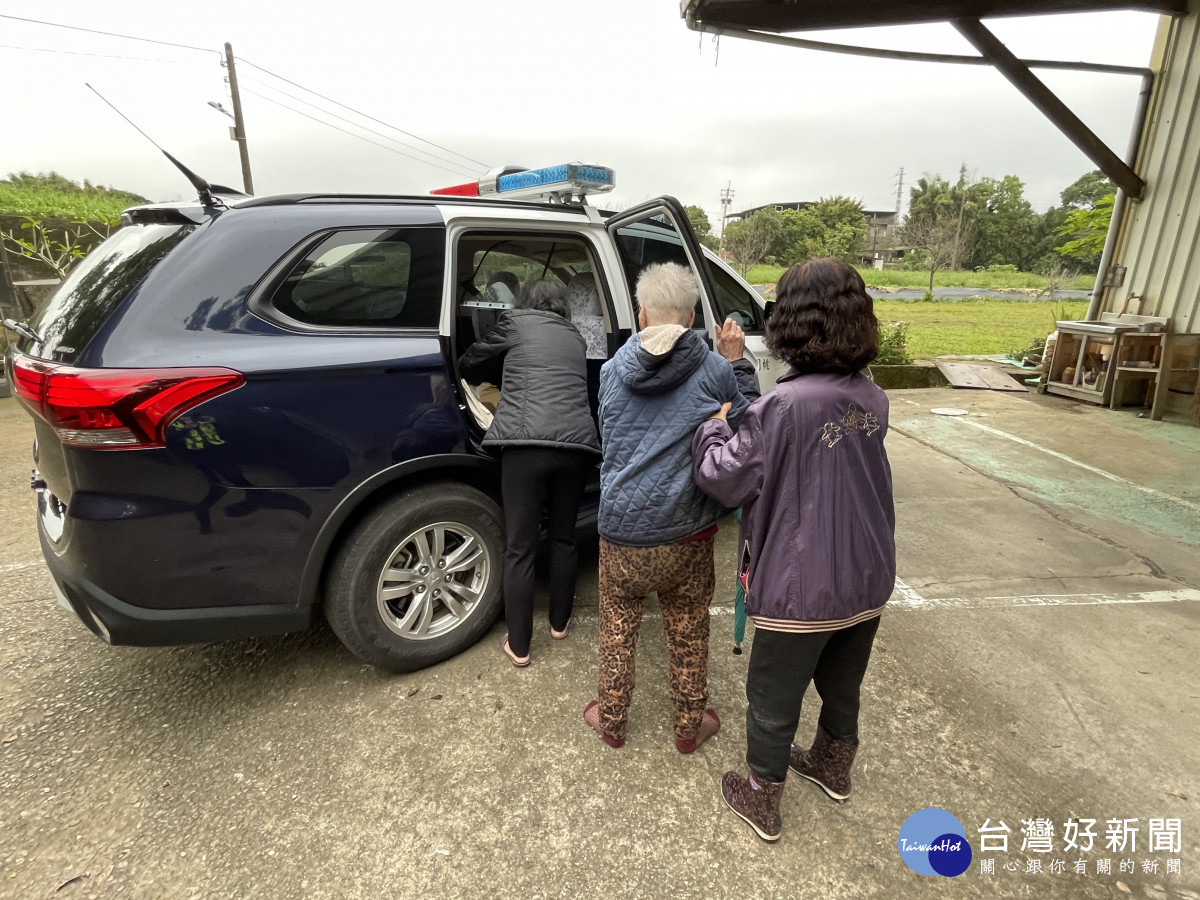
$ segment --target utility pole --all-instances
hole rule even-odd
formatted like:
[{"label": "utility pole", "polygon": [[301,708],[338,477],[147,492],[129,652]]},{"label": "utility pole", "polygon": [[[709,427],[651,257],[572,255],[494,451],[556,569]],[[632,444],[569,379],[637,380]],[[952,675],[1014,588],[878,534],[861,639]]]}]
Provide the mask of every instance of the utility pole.
[{"label": "utility pole", "polygon": [[960,178],[959,189],[960,187],[960,207],[955,234],[954,249],[953,253],[952,270],[957,270],[959,265],[959,257],[961,246],[963,223],[965,208],[966,185],[964,183],[964,179]]},{"label": "utility pole", "polygon": [[731,205],[734,193],[731,187],[731,182],[727,182],[727,187],[721,190],[722,222],[721,225],[721,235],[723,240],[728,212]]},{"label": "utility pole", "polygon": [[902,166],[898,172],[898,177],[896,197],[896,203],[895,212],[897,226],[899,223],[902,209],[904,177],[904,169]]},{"label": "utility pole", "polygon": [[245,193],[250,194],[254,193],[244,122],[235,66],[233,51],[230,42],[224,44],[229,83],[232,97],[234,124],[232,138],[239,143],[239,150]]}]

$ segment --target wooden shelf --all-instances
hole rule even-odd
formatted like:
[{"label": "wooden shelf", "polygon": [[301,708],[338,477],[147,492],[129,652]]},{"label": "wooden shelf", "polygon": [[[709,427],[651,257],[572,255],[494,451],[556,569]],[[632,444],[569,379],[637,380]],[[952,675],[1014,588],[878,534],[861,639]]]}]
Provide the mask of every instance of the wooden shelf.
[{"label": "wooden shelf", "polygon": [[[1039,391],[1064,395],[1102,405],[1108,404],[1113,380],[1111,362],[1115,359],[1121,333],[1137,326],[1097,322],[1065,322],[1058,322],[1058,336],[1053,355]],[[1086,380],[1091,373],[1096,380],[1089,385]]]}]

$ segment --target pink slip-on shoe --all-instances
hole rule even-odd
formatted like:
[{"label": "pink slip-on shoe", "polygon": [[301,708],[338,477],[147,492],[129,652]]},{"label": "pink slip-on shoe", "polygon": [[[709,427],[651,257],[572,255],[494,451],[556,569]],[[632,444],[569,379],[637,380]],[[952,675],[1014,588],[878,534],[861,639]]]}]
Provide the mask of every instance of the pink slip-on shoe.
[{"label": "pink slip-on shoe", "polygon": [[625,738],[616,738],[609,735],[602,730],[599,723],[599,716],[598,701],[594,700],[585,706],[583,713],[583,717],[586,724],[596,732],[604,741],[609,746],[617,749],[623,746],[625,742]]},{"label": "pink slip-on shoe", "polygon": [[704,711],[696,738],[675,740],[676,749],[682,754],[690,754],[700,747],[703,743],[713,736],[719,731],[721,723],[719,717],[714,709],[709,708]]},{"label": "pink slip-on shoe", "polygon": [[502,639],[501,644],[502,650],[509,659],[515,668],[527,668],[531,663],[531,659],[529,656],[521,657],[516,656],[509,646],[509,635],[506,633]]},{"label": "pink slip-on shoe", "polygon": [[573,623],[573,618],[569,618],[567,623],[562,631],[557,631],[551,625],[551,638],[558,641],[564,640],[569,636]]}]

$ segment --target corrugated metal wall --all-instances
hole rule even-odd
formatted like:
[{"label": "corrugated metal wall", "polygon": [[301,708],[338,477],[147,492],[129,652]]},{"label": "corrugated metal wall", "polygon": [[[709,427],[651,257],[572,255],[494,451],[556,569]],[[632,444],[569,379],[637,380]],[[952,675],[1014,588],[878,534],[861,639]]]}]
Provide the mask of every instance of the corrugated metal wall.
[{"label": "corrugated metal wall", "polygon": [[1140,313],[1172,317],[1175,333],[1200,332],[1200,187],[1200,110],[1200,0],[1189,0],[1189,14],[1165,24],[1163,68],[1158,76],[1136,168],[1148,184],[1144,201],[1127,205],[1113,263],[1128,267],[1124,287],[1108,290],[1104,306],[1119,313],[1131,295],[1142,297]]}]

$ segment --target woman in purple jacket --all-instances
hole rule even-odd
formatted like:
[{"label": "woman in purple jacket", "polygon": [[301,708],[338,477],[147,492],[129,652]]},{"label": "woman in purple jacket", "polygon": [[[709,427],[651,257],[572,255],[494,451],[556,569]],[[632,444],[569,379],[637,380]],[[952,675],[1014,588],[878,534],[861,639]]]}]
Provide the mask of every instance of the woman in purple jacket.
[{"label": "woman in purple jacket", "polygon": [[[895,573],[894,517],[891,472],[884,446],[889,407],[885,393],[860,372],[878,353],[878,323],[860,275],[837,259],[814,259],[794,266],[781,277],[765,338],[770,351],[792,367],[773,390],[749,407],[735,436],[724,420],[724,408],[700,426],[693,439],[693,476],[697,485],[728,507],[744,506],[739,543],[739,577],[746,588],[746,611],[756,627],[747,681],[748,778],[728,771],[721,782],[725,802],[765,840],[776,841],[781,834],[780,799],[788,769],[818,784],[835,801],[850,795],[849,770],[858,746],[859,693],[882,610],[893,590]],[[808,683],[813,682],[823,703],[813,746],[804,751],[792,744]]]}]

